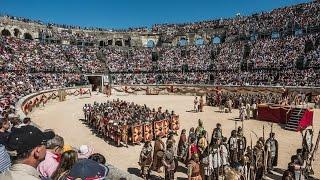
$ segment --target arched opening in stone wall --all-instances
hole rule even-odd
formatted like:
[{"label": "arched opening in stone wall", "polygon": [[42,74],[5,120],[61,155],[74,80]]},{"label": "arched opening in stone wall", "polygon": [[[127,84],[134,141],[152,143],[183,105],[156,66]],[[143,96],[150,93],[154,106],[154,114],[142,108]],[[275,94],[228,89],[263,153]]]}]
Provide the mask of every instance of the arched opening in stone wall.
[{"label": "arched opening in stone wall", "polygon": [[148,48],[153,48],[155,46],[155,42],[152,40],[148,40],[147,45]]},{"label": "arched opening in stone wall", "polygon": [[14,35],[15,37],[19,37],[21,33],[19,29],[15,28],[14,31]]},{"label": "arched opening in stone wall", "polygon": [[179,46],[186,46],[188,43],[187,39],[184,37],[180,38],[180,39],[178,43]]},{"label": "arched opening in stone wall", "polygon": [[221,38],[218,36],[213,36],[212,39],[212,44],[220,44],[221,42]]},{"label": "arched opening in stone wall", "polygon": [[204,44],[204,39],[201,37],[197,38],[195,41],[195,45],[200,46]]},{"label": "arched opening in stone wall", "polygon": [[4,36],[11,36],[11,32],[9,30],[5,29],[4,28],[1,32],[1,35]]},{"label": "arched opening in stone wall", "polygon": [[29,33],[24,33],[24,39],[31,40],[33,40],[33,38],[31,34]]},{"label": "arched opening in stone wall", "polygon": [[131,39],[130,38],[125,40],[124,41],[124,46],[130,47],[131,45]]},{"label": "arched opening in stone wall", "polygon": [[277,39],[280,38],[280,33],[276,31],[273,31],[271,35],[272,40],[273,39]]},{"label": "arched opening in stone wall", "polygon": [[101,40],[99,43],[99,46],[102,47],[103,47],[105,43],[103,43],[105,42]]},{"label": "arched opening in stone wall", "polygon": [[122,46],[122,41],[121,40],[117,40],[115,43],[115,46]]},{"label": "arched opening in stone wall", "polygon": [[113,40],[111,39],[112,40],[108,40],[107,43],[108,46],[112,46]]}]

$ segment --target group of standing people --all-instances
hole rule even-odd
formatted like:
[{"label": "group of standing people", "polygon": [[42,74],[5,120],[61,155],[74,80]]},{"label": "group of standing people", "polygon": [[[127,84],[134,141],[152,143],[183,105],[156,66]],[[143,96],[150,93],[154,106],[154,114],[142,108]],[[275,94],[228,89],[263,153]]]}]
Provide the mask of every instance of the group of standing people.
[{"label": "group of standing people", "polygon": [[252,142],[248,145],[246,137],[244,136],[242,127],[240,126],[235,130],[231,130],[231,135],[228,139],[223,132],[221,124],[218,123],[212,132],[210,142],[208,137],[208,133],[205,129],[201,120],[199,118],[199,123],[197,128],[191,128],[188,135],[185,129],[182,130],[178,143],[174,139],[174,135],[170,134],[165,144],[160,137],[157,138],[153,148],[151,142],[146,142],[140,154],[140,164],[142,177],[147,178],[151,170],[157,171],[158,173],[162,172],[160,167],[164,167],[165,173],[165,179],[174,179],[174,174],[179,161],[186,165],[188,178],[194,180],[217,180],[221,177],[233,177],[233,179],[261,179],[265,173],[270,173],[277,164],[278,154],[278,142],[275,138],[275,133],[270,133],[270,137],[265,140],[264,137],[260,137],[255,146]]},{"label": "group of standing people", "polygon": [[194,112],[203,112],[204,102],[203,96],[200,96],[199,100],[197,96],[196,95],[193,103],[194,105]]}]

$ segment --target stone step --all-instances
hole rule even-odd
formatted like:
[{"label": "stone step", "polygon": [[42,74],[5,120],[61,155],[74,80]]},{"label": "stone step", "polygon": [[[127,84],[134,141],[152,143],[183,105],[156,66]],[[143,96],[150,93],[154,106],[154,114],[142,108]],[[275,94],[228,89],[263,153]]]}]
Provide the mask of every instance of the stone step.
[{"label": "stone step", "polygon": [[300,122],[296,120],[290,120],[286,123],[290,123],[289,122],[298,124]]},{"label": "stone step", "polygon": [[300,124],[297,122],[288,122],[287,125],[291,125],[298,126]]},{"label": "stone step", "polygon": [[297,129],[298,127],[299,126],[288,124],[285,126],[288,128]]},{"label": "stone step", "polygon": [[297,128],[291,127],[286,126],[285,128],[286,130],[295,131],[297,130]]}]

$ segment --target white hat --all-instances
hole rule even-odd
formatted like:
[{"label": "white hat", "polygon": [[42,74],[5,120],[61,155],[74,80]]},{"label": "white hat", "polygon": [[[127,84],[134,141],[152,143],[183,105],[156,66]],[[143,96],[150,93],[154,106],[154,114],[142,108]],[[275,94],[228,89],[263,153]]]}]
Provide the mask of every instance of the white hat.
[{"label": "white hat", "polygon": [[91,155],[93,154],[94,150],[95,149],[91,146],[87,145],[81,145],[79,149],[78,156],[79,159],[82,159],[87,158]]}]

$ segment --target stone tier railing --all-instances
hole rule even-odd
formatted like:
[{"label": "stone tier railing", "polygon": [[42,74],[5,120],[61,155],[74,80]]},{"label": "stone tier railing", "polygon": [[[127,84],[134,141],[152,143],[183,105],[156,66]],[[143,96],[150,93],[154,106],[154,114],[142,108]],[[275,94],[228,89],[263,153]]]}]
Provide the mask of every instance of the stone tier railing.
[{"label": "stone tier railing", "polygon": [[[140,93],[143,94],[148,94],[152,95],[159,94],[167,95],[171,94],[190,95],[204,95],[207,93],[213,93],[219,90],[227,92],[255,93],[275,93],[280,94],[284,91],[284,86],[236,86],[232,85],[228,86],[206,85],[180,84],[169,84],[165,85],[161,84],[157,85],[153,84],[145,84],[137,85],[116,85],[112,86],[113,92],[119,92],[136,94]],[[320,95],[320,87],[315,87],[293,86],[285,86],[289,93],[293,93],[293,92],[297,93],[301,92],[304,93],[312,93],[313,96]]]}]

